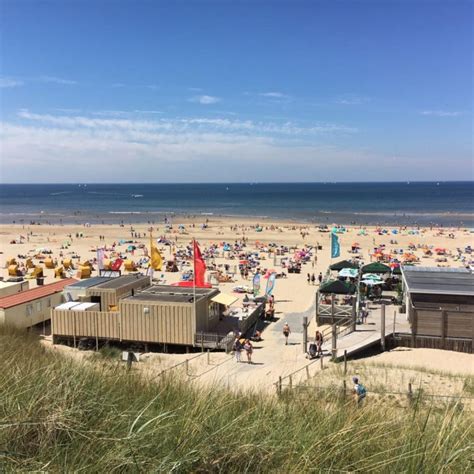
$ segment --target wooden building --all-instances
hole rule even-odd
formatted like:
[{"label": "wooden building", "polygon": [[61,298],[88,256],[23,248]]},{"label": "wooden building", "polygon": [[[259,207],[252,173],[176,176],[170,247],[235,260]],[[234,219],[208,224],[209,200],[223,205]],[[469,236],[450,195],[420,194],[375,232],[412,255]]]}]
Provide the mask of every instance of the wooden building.
[{"label": "wooden building", "polygon": [[[20,281],[0,281],[0,297],[3,297],[15,294],[29,289],[29,281],[21,279]],[[17,278],[13,278],[13,280],[17,280]]]},{"label": "wooden building", "polygon": [[150,286],[151,282],[150,276],[139,274],[130,274],[112,278],[106,278],[107,281],[91,286],[86,289],[86,294],[92,303],[93,302],[99,303],[101,311],[117,311],[118,309],[119,300],[133,294]]},{"label": "wooden building", "polygon": [[407,315],[411,329],[412,347],[426,347],[441,348],[466,352],[472,352],[474,337],[474,276],[472,272],[463,268],[450,268],[402,266],[402,277]]},{"label": "wooden building", "polygon": [[51,309],[64,301],[63,291],[64,287],[75,282],[75,279],[70,278],[62,280],[46,285],[27,290],[0,298],[0,324],[7,324],[22,328],[30,328],[38,324],[43,323],[49,320],[51,316]]},{"label": "wooden building", "polygon": [[[205,341],[209,341],[209,333],[215,333],[222,316],[223,305],[221,296],[218,289],[180,287],[164,285],[158,285],[142,289],[118,301],[118,311],[75,311],[73,306],[70,310],[52,310],[52,327],[53,341],[58,342],[86,337],[106,340],[166,345],[199,346]],[[213,347],[218,347],[218,340]],[[106,289],[111,287],[107,283]]]}]

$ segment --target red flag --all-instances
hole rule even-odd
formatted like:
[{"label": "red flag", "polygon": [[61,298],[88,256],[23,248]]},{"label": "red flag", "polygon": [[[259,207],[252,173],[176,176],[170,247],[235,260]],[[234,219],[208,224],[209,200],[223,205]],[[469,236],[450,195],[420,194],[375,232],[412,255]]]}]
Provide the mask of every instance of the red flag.
[{"label": "red flag", "polygon": [[194,279],[196,287],[205,287],[204,274],[205,276],[206,267],[205,263],[202,257],[201,252],[198,245],[194,239],[193,246],[194,268]]}]

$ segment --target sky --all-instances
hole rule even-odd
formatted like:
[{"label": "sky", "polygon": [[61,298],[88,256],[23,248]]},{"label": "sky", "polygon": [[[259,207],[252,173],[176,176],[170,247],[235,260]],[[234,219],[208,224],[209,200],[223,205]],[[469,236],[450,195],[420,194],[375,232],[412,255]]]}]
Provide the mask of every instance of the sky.
[{"label": "sky", "polygon": [[4,183],[53,182],[195,182],[473,180],[473,2],[456,0],[313,1],[293,0],[211,1],[75,0],[0,0],[0,181]]}]

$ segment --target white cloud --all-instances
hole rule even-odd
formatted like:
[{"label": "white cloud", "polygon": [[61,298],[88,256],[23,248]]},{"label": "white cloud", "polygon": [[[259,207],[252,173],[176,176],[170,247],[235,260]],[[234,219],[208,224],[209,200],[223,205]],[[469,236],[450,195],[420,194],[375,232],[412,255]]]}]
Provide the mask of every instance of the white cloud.
[{"label": "white cloud", "polygon": [[444,117],[454,117],[458,116],[462,114],[460,111],[455,111],[435,110],[425,110],[420,112],[421,115],[431,116]]},{"label": "white cloud", "polygon": [[350,95],[346,95],[340,97],[335,100],[336,104],[343,105],[359,105],[364,104],[370,102],[370,98],[362,96]]},{"label": "white cloud", "polygon": [[214,104],[220,102],[221,99],[217,97],[213,96],[205,95],[199,95],[201,96],[196,96],[191,98],[190,101],[193,102],[199,103],[203,105],[207,105]]},{"label": "white cloud", "polygon": [[263,97],[272,98],[278,99],[289,98],[289,96],[283,93],[279,92],[266,92],[258,94]]},{"label": "white cloud", "polygon": [[39,81],[47,83],[54,83],[62,85],[77,85],[78,83],[77,81],[61,78],[53,76],[42,76],[38,78]]},{"label": "white cloud", "polygon": [[1,77],[0,80],[0,88],[10,88],[22,86],[25,82],[18,80],[14,79],[5,77]]}]

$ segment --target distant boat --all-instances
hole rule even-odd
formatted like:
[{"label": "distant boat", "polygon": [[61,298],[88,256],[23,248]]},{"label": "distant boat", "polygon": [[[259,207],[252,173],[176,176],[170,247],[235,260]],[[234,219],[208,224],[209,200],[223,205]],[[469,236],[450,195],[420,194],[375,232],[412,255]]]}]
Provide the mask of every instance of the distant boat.
[{"label": "distant boat", "polygon": [[131,197],[136,198],[140,198],[144,196],[141,194],[131,194]]},{"label": "distant boat", "polygon": [[229,187],[226,187],[226,191],[230,190],[229,189]]}]

